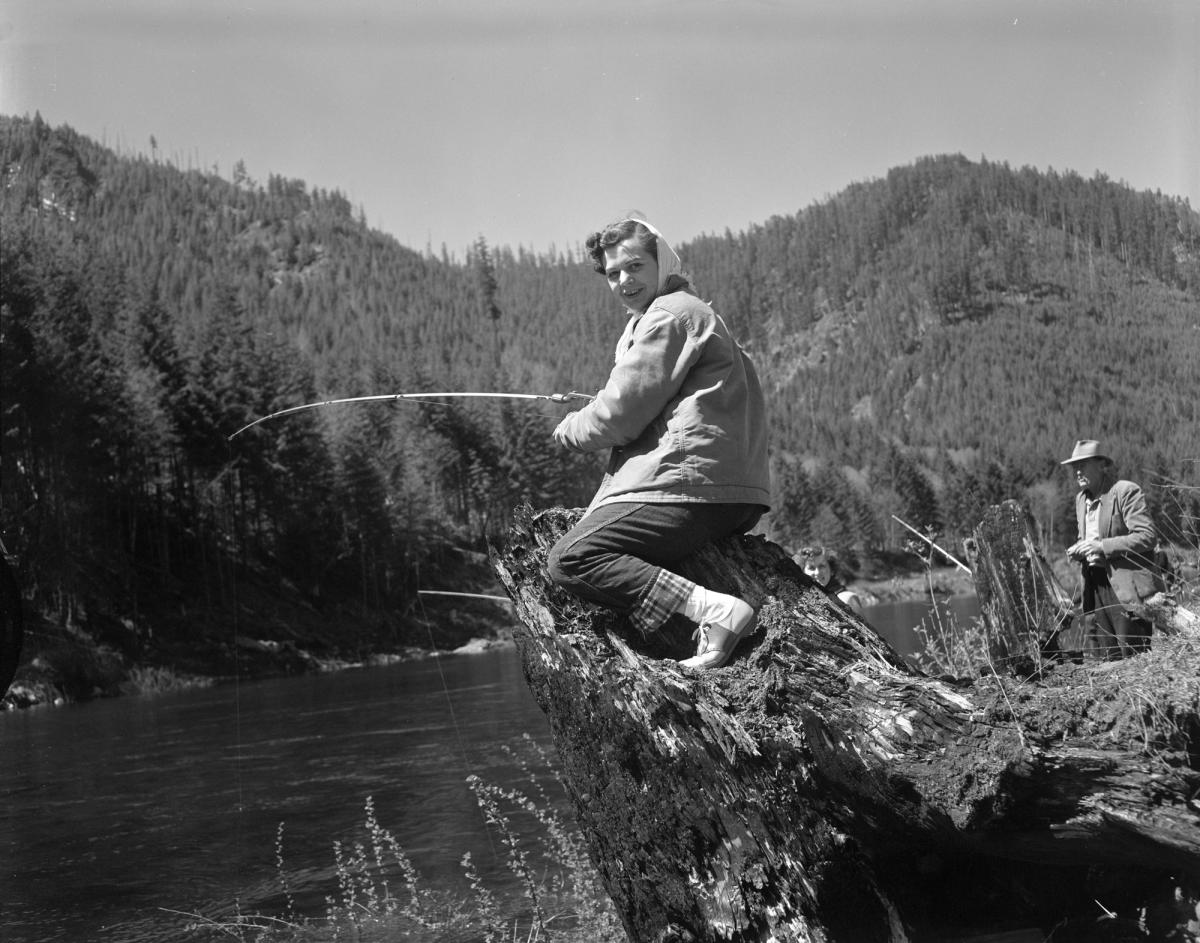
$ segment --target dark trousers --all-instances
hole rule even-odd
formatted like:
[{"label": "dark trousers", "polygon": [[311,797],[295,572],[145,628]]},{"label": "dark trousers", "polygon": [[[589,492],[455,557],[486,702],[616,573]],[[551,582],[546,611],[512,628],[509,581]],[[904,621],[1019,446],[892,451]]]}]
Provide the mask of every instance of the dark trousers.
[{"label": "dark trousers", "polygon": [[1105,569],[1097,567],[1085,567],[1084,573],[1083,609],[1084,613],[1084,657],[1091,660],[1108,660],[1122,658],[1149,649],[1152,622],[1132,616],[1118,598],[1110,584]]},{"label": "dark trousers", "polygon": [[628,502],[601,506],[588,514],[555,544],[549,555],[548,570],[553,581],[579,597],[626,614],[639,605],[660,571],[687,557],[708,542],[750,530],[765,511],[760,505],[683,503],[673,504]]}]

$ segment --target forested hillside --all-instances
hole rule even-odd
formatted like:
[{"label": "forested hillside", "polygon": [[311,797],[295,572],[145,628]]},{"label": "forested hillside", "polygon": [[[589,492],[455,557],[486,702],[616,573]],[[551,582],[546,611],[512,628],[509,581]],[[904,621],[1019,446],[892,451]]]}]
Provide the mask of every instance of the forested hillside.
[{"label": "forested hillside", "polygon": [[[603,380],[624,318],[578,252],[546,256],[477,241],[465,259],[411,250],[371,228],[340,193],[273,176],[264,181],[121,156],[69,130],[35,119],[0,118],[4,544],[20,561],[34,605],[66,621],[99,608],[145,635],[167,600],[194,622],[256,588],[298,600],[324,618],[355,619],[409,642],[406,618],[417,588],[456,588],[465,555],[502,532],[514,505],[585,504],[599,477],[597,462],[560,452],[548,437],[564,407],[513,400],[450,406],[404,403],[325,407],[262,424],[229,442],[230,432],[267,412],[317,399],[420,390],[593,391]],[[1200,503],[1170,483],[1199,483],[1200,218],[1184,201],[1111,182],[952,157],[930,157],[746,232],[704,237],[677,247],[702,296],[712,299],[758,362],[769,391],[776,498],[766,529],[788,545],[820,540],[865,570],[905,539],[890,515],[952,537],[970,529],[981,506],[1010,496],[1026,500],[1061,545],[1072,489],[1057,464],[1078,437],[1102,437],[1128,473],[1149,487],[1165,533],[1195,539]]]},{"label": "forested hillside", "polygon": [[[1124,473],[1148,486],[1197,479],[1200,377],[1200,220],[1185,202],[1158,194],[1136,193],[1111,181],[943,157],[920,160],[790,217],[777,217],[747,233],[696,241],[684,257],[703,276],[719,306],[748,331],[771,383],[778,480],[789,515],[778,526],[798,538],[812,531],[838,545],[863,547],[891,539],[884,511],[961,536],[977,521],[980,506],[1009,496],[1025,500],[1061,544],[1073,537],[1073,490],[1057,464],[1077,438],[1100,438],[1111,448]],[[1195,502],[1184,522],[1177,493],[1151,487],[1165,534],[1196,527]]]}]

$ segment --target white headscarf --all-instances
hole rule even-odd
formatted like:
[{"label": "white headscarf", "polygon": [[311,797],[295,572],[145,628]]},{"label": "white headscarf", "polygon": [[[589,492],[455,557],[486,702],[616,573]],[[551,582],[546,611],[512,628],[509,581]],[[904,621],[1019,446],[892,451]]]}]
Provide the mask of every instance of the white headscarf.
[{"label": "white headscarf", "polygon": [[662,293],[669,277],[673,275],[683,275],[681,259],[657,229],[647,221],[637,216],[629,216],[625,221],[632,221],[640,224],[656,236],[656,250],[658,269],[658,293]]}]

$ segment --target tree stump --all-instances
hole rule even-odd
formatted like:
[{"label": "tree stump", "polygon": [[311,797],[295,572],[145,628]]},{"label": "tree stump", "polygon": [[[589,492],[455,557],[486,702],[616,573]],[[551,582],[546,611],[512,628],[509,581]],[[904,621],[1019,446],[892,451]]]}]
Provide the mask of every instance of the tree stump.
[{"label": "tree stump", "polygon": [[1035,524],[1029,512],[1018,501],[1010,500],[989,508],[964,545],[986,629],[989,662],[999,670],[1026,676],[1037,669],[1045,652],[1071,623],[1075,607],[1070,596],[1062,587],[1039,549]]},{"label": "tree stump", "polygon": [[643,638],[624,618],[573,599],[548,583],[546,551],[577,519],[578,511],[518,512],[507,546],[492,549],[492,561],[521,618],[515,634],[529,688],[549,719],[565,782],[598,870],[632,941],[797,941],[863,943],[932,939],[948,927],[1053,926],[1075,911],[1097,917],[1096,899],[1119,917],[1169,923],[1166,884],[1188,888],[1200,878],[1200,684],[1196,670],[1200,638],[1180,635],[1168,646],[1089,674],[1084,666],[1065,665],[1036,680],[932,678],[911,668],[858,616],[806,577],[783,549],[759,537],[731,538],[700,550],[680,571],[714,589],[740,594],[759,609],[758,627],[726,667],[706,673],[682,670],[675,661],[690,654],[690,626],[678,617],[652,638]]}]

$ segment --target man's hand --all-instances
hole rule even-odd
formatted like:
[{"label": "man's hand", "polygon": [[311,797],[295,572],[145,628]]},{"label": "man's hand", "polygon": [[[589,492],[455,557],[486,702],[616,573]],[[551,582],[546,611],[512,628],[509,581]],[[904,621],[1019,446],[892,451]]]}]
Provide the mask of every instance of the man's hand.
[{"label": "man's hand", "polygon": [[1079,541],[1066,549],[1067,554],[1070,559],[1086,561],[1088,565],[1098,565],[1102,563],[1105,557],[1100,540],[1092,538]]}]

